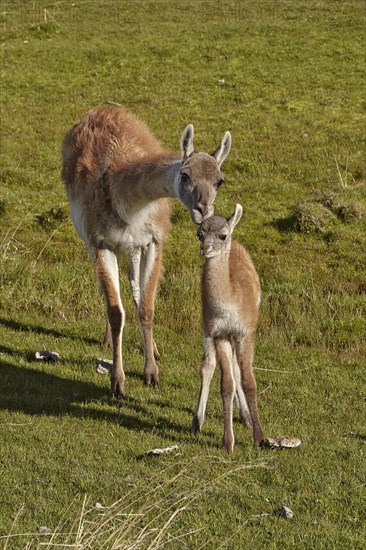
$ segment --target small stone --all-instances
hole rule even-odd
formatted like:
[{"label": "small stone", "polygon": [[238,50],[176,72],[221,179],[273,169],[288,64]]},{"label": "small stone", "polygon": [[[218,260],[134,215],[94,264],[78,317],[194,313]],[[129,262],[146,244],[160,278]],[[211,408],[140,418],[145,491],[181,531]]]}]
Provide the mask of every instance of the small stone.
[{"label": "small stone", "polygon": [[287,519],[289,519],[293,518],[293,514],[294,515],[292,510],[286,506],[282,506],[279,513],[280,517]]},{"label": "small stone", "polygon": [[97,359],[96,370],[96,372],[103,375],[108,374],[110,374],[113,366],[113,362],[112,360],[104,359]]},{"label": "small stone", "polygon": [[218,80],[219,85],[224,85],[225,84],[225,80],[222,78]]},{"label": "small stone", "polygon": [[97,373],[100,374],[104,375],[109,374],[109,369],[106,368],[101,365],[97,365],[96,370]]},{"label": "small stone", "polygon": [[124,480],[125,484],[128,486],[134,486],[135,484],[134,479],[131,475],[127,475]]},{"label": "small stone", "polygon": [[39,533],[42,534],[51,534],[52,532],[53,531],[49,528],[45,526],[40,526],[38,530]]},{"label": "small stone", "polygon": [[159,448],[153,449],[147,452],[146,454],[150,456],[158,456],[164,454],[168,454],[172,452],[177,449],[178,449],[178,445],[174,445],[169,447],[163,448]]},{"label": "small stone", "polygon": [[56,362],[61,360],[60,356],[57,352],[44,350],[42,351],[36,351],[35,356],[36,360],[46,361],[51,362]]},{"label": "small stone", "polygon": [[96,502],[95,505],[95,509],[100,510],[104,509],[103,505],[99,502]]},{"label": "small stone", "polygon": [[264,440],[263,447],[271,449],[295,448],[302,444],[299,438],[287,436],[283,435],[276,438],[267,438]]}]

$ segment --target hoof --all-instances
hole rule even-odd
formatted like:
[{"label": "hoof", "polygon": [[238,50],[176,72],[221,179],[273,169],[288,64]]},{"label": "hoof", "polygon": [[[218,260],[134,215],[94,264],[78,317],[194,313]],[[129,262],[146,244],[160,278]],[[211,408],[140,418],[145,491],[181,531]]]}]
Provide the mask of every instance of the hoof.
[{"label": "hoof", "polygon": [[159,382],[157,372],[156,374],[150,373],[145,373],[145,385],[148,387],[157,387]]},{"label": "hoof", "polygon": [[253,435],[253,436],[255,447],[257,450],[264,447],[265,441],[264,435],[261,429],[258,430],[254,430]]},{"label": "hoof", "polygon": [[227,454],[231,454],[233,453],[234,445],[235,444],[228,442],[230,443],[224,443],[224,445],[223,445],[225,450]]},{"label": "hoof", "polygon": [[111,381],[111,388],[109,394],[109,398],[110,400],[114,398],[115,397],[118,399],[123,399],[125,396],[124,381]]},{"label": "hoof", "polygon": [[201,433],[201,425],[197,415],[195,414],[192,421],[191,432],[194,435]]},{"label": "hoof", "polygon": [[103,346],[108,347],[112,347],[112,335],[110,330],[106,330],[106,332],[103,341]]},{"label": "hoof", "polygon": [[227,454],[231,454],[233,453],[234,445],[234,437],[229,435],[224,435],[223,438],[223,446]]}]

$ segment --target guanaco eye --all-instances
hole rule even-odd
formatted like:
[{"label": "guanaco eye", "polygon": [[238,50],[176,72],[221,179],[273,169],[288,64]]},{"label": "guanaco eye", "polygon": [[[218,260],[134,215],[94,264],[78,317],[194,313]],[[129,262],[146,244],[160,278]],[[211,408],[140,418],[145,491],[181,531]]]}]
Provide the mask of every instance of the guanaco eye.
[{"label": "guanaco eye", "polygon": [[223,184],[224,180],[224,178],[222,178],[217,182],[216,187],[218,188]]},{"label": "guanaco eye", "polygon": [[185,185],[188,184],[188,183],[190,179],[188,175],[189,174],[187,174],[183,172],[182,174],[181,172],[181,183]]},{"label": "guanaco eye", "polygon": [[225,234],[221,234],[223,235],[219,235],[220,240],[225,241],[227,237],[227,235]]}]

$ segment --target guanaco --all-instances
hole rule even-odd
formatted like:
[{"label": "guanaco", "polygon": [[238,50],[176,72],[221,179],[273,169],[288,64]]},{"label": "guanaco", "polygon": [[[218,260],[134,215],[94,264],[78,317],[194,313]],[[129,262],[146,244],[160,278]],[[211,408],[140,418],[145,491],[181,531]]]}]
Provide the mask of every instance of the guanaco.
[{"label": "guanaco", "polygon": [[191,123],[183,131],[180,142],[180,153],[173,153],[166,150],[143,122],[120,105],[104,105],[92,109],[67,133],[63,145],[63,164],[62,175],[68,192],[72,220],[78,234],[85,243],[94,261],[96,274],[105,298],[107,314],[106,332],[104,343],[113,345],[113,366],[111,372],[111,396],[123,397],[125,393],[125,375],[122,362],[122,334],[125,321],[125,314],[120,294],[117,256],[121,253],[127,254],[129,261],[128,273],[142,335],[145,361],[144,372],[146,385],[156,384],[158,380],[158,370],[155,359],[160,356],[153,338],[154,299],[161,271],[163,243],[166,239],[170,228],[171,198],[178,198],[190,211],[192,220],[197,224],[213,214],[213,205],[217,191],[224,179],[220,168],[231,148],[231,134],[226,132],[220,144],[212,154],[194,151],[194,129]]},{"label": "guanaco", "polygon": [[201,365],[201,387],[196,411],[193,418],[192,433],[199,433],[203,425],[210,384],[215,368],[217,358],[221,369],[221,394],[224,412],[224,424],[223,445],[227,453],[233,453],[234,437],[232,421],[234,395],[236,394],[241,419],[247,427],[251,427],[256,448],[260,446],[264,438],[258,414],[256,381],[253,370],[254,340],[258,318],[261,292],[259,278],[248,252],[238,243],[231,239],[232,233],[242,215],[242,206],[237,204],[234,214],[230,217],[212,216],[202,222],[198,230],[197,235],[201,242],[201,253],[205,258],[202,279],[202,305],[204,332],[204,353]]}]

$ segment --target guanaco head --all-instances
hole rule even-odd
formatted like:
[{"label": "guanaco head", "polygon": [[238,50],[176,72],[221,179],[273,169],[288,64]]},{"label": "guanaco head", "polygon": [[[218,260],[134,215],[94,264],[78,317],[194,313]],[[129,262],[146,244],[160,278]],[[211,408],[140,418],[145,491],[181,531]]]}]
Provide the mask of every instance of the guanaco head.
[{"label": "guanaco head", "polygon": [[201,254],[207,258],[211,258],[229,251],[231,243],[231,235],[235,227],[241,218],[243,210],[241,204],[236,204],[235,212],[228,218],[220,216],[212,216],[204,220],[201,224],[197,232],[197,236],[201,242]]},{"label": "guanaco head", "polygon": [[220,168],[230,151],[231,145],[231,134],[227,130],[218,148],[211,154],[201,152],[195,153],[193,144],[194,132],[193,124],[189,124],[182,134],[181,141],[182,165],[176,183],[177,187],[176,191],[178,196],[191,212],[191,218],[194,223],[199,224],[205,219],[213,215],[214,209],[213,204],[218,190],[224,180],[224,178]]}]

